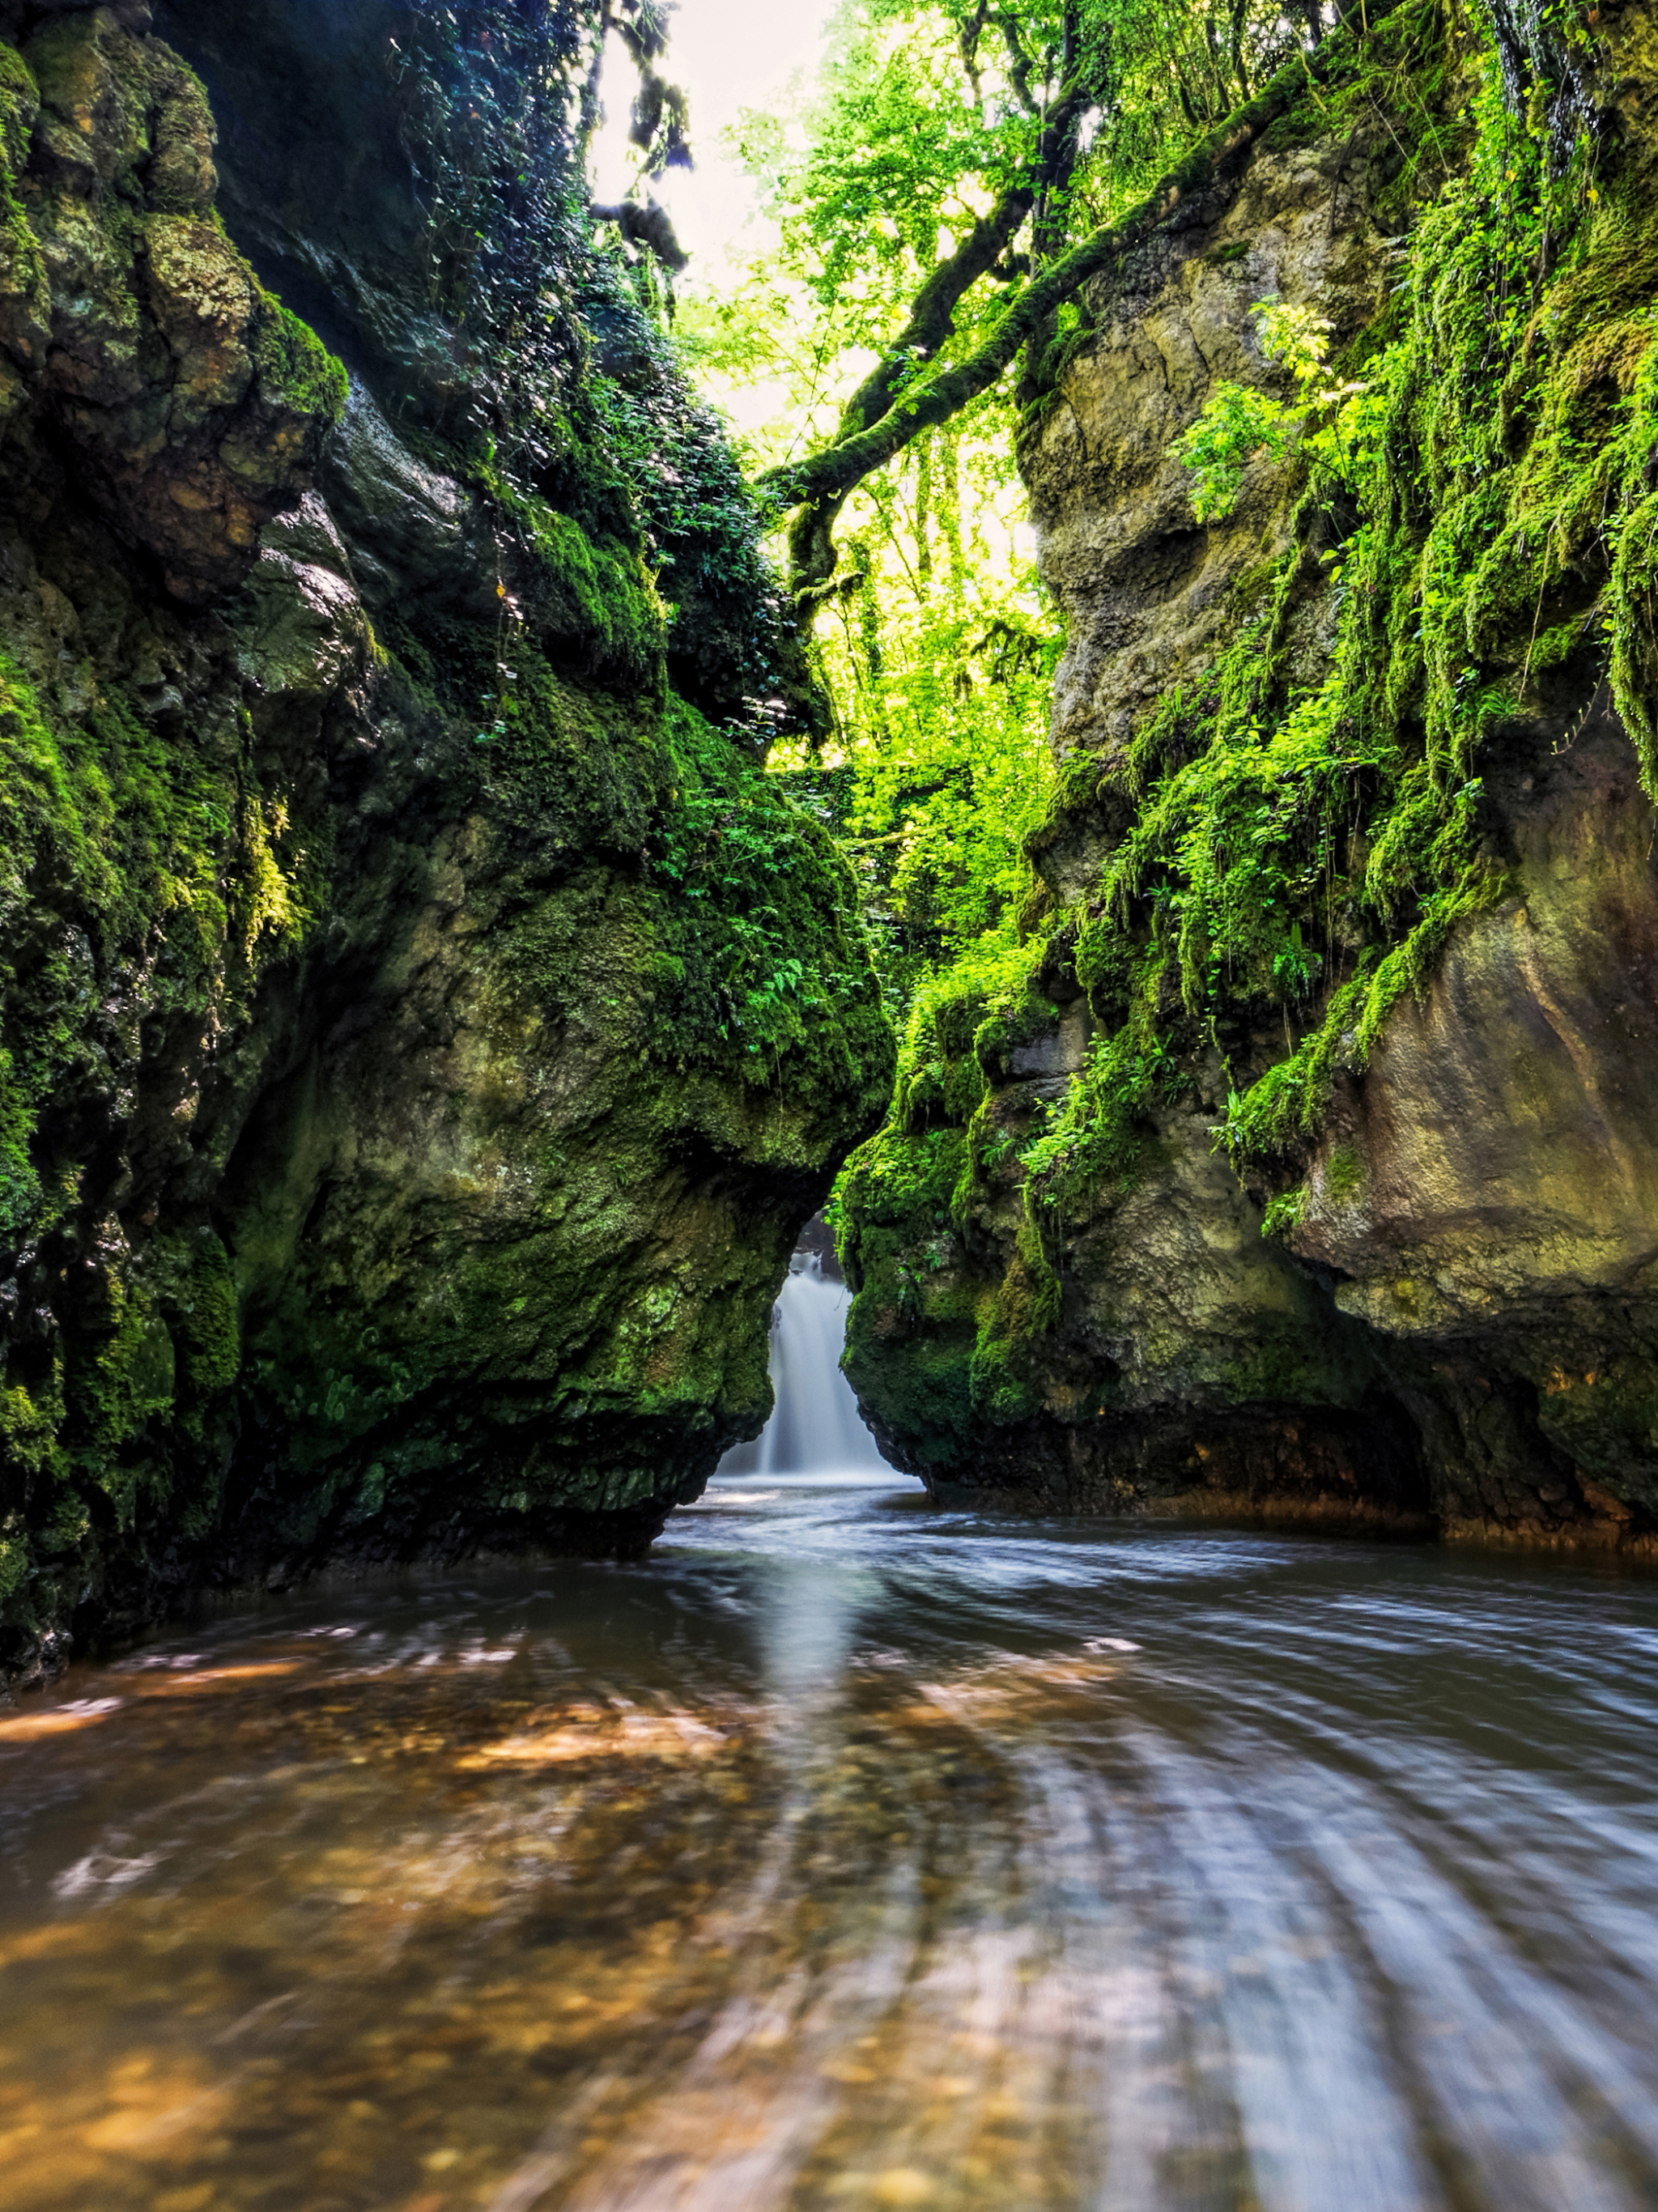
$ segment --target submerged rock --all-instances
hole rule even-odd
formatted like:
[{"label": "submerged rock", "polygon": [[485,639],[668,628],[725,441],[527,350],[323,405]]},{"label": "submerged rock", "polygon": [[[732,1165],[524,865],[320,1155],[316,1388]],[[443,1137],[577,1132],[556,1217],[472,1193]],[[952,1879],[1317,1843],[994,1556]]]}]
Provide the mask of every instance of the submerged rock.
[{"label": "submerged rock", "polygon": [[[411,13],[389,4],[193,6],[162,9],[0,9],[0,147],[9,167],[0,292],[0,1306],[6,1361],[0,1404],[0,1660],[25,1673],[76,1635],[118,1633],[210,1586],[285,1580],[320,1563],[518,1547],[637,1550],[767,1411],[766,1322],[797,1231],[886,1098],[892,1052],[847,871],[822,830],[757,771],[747,729],[720,726],[664,682],[676,612],[657,598],[623,433],[645,402],[720,486],[736,469],[558,194],[533,275],[567,368],[537,425],[539,477],[513,474],[468,394],[510,428],[513,396],[437,283],[403,75]],[[675,557],[710,552],[699,588],[722,642],[683,655],[711,714],[754,688],[778,639],[750,544],[708,550],[693,512]],[[597,10],[558,9],[538,33],[568,125],[568,185]],[[598,281],[640,351],[629,387],[596,385],[578,295]]]}]

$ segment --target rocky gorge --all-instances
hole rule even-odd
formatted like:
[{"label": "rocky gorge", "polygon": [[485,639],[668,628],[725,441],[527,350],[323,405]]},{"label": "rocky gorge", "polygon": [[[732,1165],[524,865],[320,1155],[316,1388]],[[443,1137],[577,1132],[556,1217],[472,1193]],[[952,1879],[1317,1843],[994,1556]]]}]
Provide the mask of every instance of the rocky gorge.
[{"label": "rocky gorge", "polygon": [[767,514],[664,330],[664,240],[623,220],[596,239],[585,166],[607,31],[641,59],[641,143],[679,125],[656,76],[660,11],[625,0],[541,0],[459,12],[400,0],[0,0],[0,1669],[23,1680],[218,1592],[286,1587],[317,1569],[525,1552],[635,1555],[768,1411],[765,1328],[799,1231],[831,1193],[853,1303],[847,1369],[883,1449],[941,1500],[1031,1511],[1239,1517],[1641,1553],[1658,1540],[1658,885],[1654,878],[1658,700],[1658,46],[1634,0],[1570,18],[1385,0],[1257,94],[1142,230],[1028,339],[1017,455],[1066,641],[1053,696],[1054,804],[1032,842],[1017,969],[924,994],[896,1049],[859,876],[824,819],[763,765],[780,730],[814,745],[827,726],[811,646],[761,546]]},{"label": "rocky gorge", "polygon": [[[842,1252],[854,1288],[848,1371],[885,1448],[942,1498],[1053,1511],[1263,1516],[1537,1543],[1650,1550],[1658,1506],[1658,888],[1654,874],[1655,101],[1652,25],[1643,7],[1600,8],[1579,27],[1500,7],[1486,14],[1406,8],[1376,28],[1360,78],[1335,100],[1310,92],[1087,290],[1076,326],[1051,347],[1020,440],[1046,580],[1067,625],[1053,718],[1059,794],[1033,848],[1032,956],[1015,988],[941,994],[911,1028],[890,1121],[847,1173]],[[1224,496],[1195,513],[1193,427],[1266,394]],[[1273,413],[1323,389],[1324,447],[1272,447]],[[1268,343],[1272,313],[1304,334],[1299,371]]]}]

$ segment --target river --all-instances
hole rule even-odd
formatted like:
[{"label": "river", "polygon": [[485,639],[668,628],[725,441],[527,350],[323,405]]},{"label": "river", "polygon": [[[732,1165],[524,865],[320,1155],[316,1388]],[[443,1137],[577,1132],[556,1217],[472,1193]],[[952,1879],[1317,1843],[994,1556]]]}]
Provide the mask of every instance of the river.
[{"label": "river", "polygon": [[896,1480],[801,1485],[723,1481],[642,1561],[423,1576],[393,1588],[302,1594],[66,1679],[0,1720],[0,2197],[9,2211],[711,2212],[899,2206],[1256,2212],[1592,2212],[1658,2204],[1658,1579],[1612,1566],[1209,1529],[1011,1522],[938,1512]]}]

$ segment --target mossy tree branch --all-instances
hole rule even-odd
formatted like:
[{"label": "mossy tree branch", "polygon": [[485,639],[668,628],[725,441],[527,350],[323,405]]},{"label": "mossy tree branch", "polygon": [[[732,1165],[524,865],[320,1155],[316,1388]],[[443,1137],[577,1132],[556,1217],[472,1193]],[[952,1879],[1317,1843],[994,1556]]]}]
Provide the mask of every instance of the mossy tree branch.
[{"label": "mossy tree branch", "polygon": [[[831,532],[842,505],[857,485],[925,433],[944,422],[997,382],[1024,345],[1089,279],[1119,261],[1171,218],[1184,201],[1225,176],[1277,120],[1297,105],[1311,84],[1328,82],[1353,69],[1360,42],[1404,0],[1366,0],[1362,11],[1356,6],[1314,54],[1301,54],[1206,136],[1138,204],[1113,223],[1098,227],[1013,296],[992,335],[963,360],[923,378],[917,362],[938,350],[953,331],[955,310],[972,284],[994,264],[1036,200],[1037,179],[1011,188],[920,289],[905,327],[846,406],[835,436],[817,453],[765,471],[757,485],[782,511],[794,510],[789,532],[791,580],[798,604],[810,607],[828,588],[836,562]],[[1056,101],[1044,157],[1058,167],[1068,139],[1090,94],[1072,82]]]}]

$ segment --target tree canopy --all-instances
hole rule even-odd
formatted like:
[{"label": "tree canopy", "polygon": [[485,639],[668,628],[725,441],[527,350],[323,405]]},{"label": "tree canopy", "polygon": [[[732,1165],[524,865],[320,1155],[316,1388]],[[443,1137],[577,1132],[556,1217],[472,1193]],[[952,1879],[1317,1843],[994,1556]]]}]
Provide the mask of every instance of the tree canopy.
[{"label": "tree canopy", "polygon": [[797,139],[778,117],[750,117],[742,149],[780,228],[784,260],[816,304],[824,363],[860,349],[875,356],[817,447],[765,470],[759,486],[789,522],[792,585],[807,606],[834,586],[834,527],[849,491],[912,443],[997,386],[1023,355],[1016,399],[1027,405],[1041,395],[1061,317],[1088,281],[1111,268],[1206,186],[1226,177],[1274,121],[1351,64],[1357,42],[1394,1],[1374,0],[1327,34],[1316,3],[1294,13],[1254,0],[1207,0],[1176,15],[1142,0],[849,0],[837,21],[833,61]]}]

